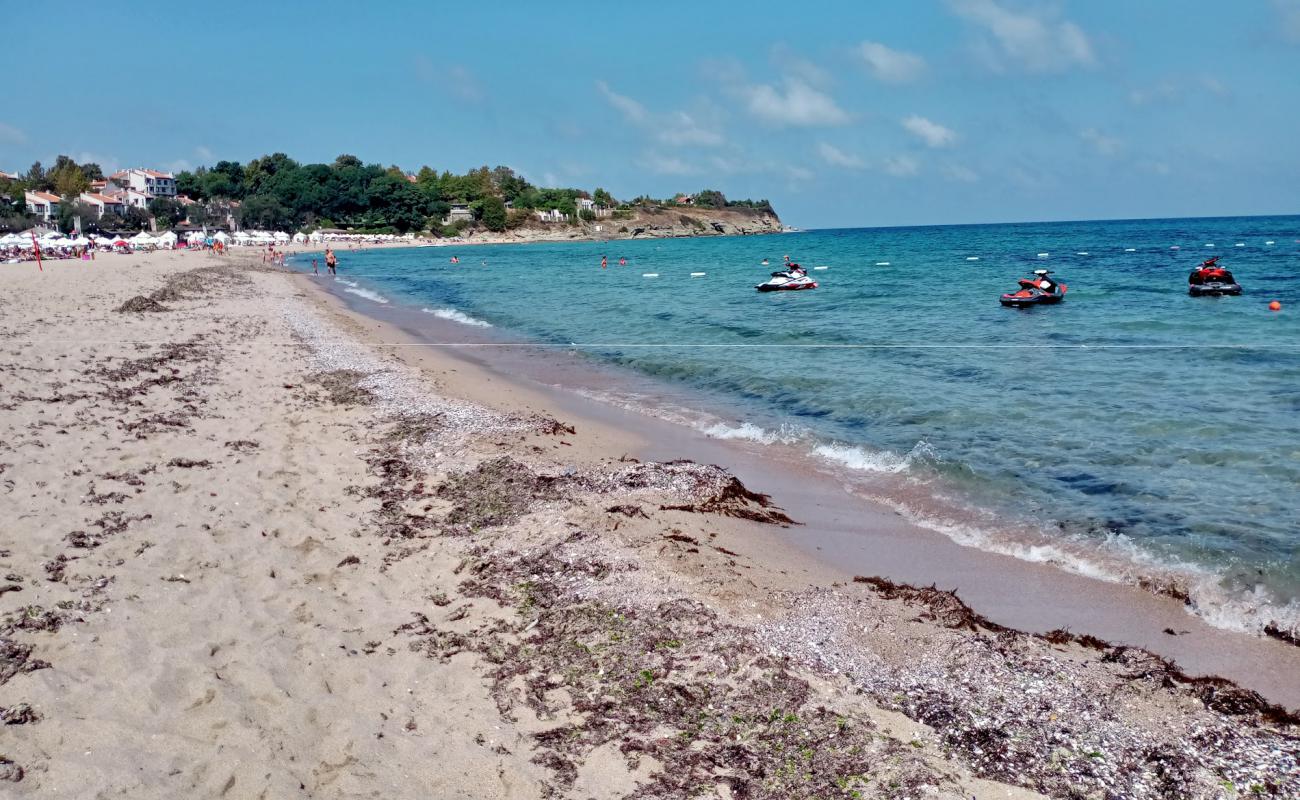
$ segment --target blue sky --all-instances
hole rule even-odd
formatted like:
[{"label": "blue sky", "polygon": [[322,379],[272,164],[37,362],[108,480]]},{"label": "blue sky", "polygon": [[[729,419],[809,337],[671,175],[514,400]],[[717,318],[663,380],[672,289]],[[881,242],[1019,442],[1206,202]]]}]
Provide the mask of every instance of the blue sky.
[{"label": "blue sky", "polygon": [[620,197],[717,187],[731,196],[769,197],[789,224],[812,227],[1300,212],[1300,0],[925,0],[824,3],[775,2],[539,3],[319,2],[308,4],[233,1],[221,3],[62,3],[56,20],[42,3],[6,3],[6,30],[49,33],[8,39],[9,62],[29,65],[6,79],[0,110],[0,170],[20,170],[63,152],[107,166],[147,165],[173,169],[282,151],[302,161],[327,161],[343,151],[383,164],[456,170],[507,163],[542,185],[604,186]]}]

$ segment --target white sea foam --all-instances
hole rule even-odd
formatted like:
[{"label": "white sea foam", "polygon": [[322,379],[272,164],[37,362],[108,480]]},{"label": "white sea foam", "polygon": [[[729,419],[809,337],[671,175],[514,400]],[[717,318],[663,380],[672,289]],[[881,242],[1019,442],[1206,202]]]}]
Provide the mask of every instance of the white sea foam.
[{"label": "white sea foam", "polygon": [[344,291],[364,298],[380,304],[386,304],[390,301],[381,295],[368,289],[352,285],[345,289]]},{"label": "white sea foam", "polygon": [[1245,243],[1237,243],[1233,246],[1240,248],[1245,247]]},{"label": "white sea foam", "polygon": [[708,274],[705,272],[690,272],[691,277],[703,277]]},{"label": "white sea foam", "polygon": [[659,273],[643,273],[642,277],[646,278],[650,278],[659,277]]},{"label": "white sea foam", "polygon": [[1037,258],[1043,259],[1048,258],[1051,254],[1047,252],[1041,252],[1037,254]]},{"label": "white sea foam", "polygon": [[699,422],[692,426],[711,438],[723,440],[741,440],[750,441],[765,445],[794,443],[804,435],[798,427],[787,425],[781,426],[778,430],[772,431],[748,422],[740,423],[738,426],[720,422]]},{"label": "white sea foam", "polygon": [[857,471],[884,473],[900,473],[906,470],[921,458],[934,458],[934,452],[928,443],[921,441],[905,456],[886,450],[870,450],[851,445],[839,443],[819,444],[812,449],[812,454]]},{"label": "white sea foam", "polygon": [[1270,246],[1275,244],[1275,240],[1267,240],[1264,245],[1270,245]]},{"label": "white sea foam", "polygon": [[966,260],[969,261],[977,261],[981,259],[978,257],[967,257]]},{"label": "white sea foam", "polygon": [[880,261],[882,262],[877,262],[876,261],[875,266],[889,266],[892,264],[888,261]]},{"label": "white sea foam", "polygon": [[1136,248],[1125,248],[1125,252],[1136,252]]},{"label": "white sea foam", "polygon": [[466,325],[478,327],[493,327],[490,323],[470,316],[458,310],[450,308],[435,309],[423,308],[422,311],[439,318],[452,321]]},{"label": "white sea foam", "polygon": [[336,277],[335,281],[342,284],[346,286],[355,287],[359,286],[359,284],[355,282]]},{"label": "white sea foam", "polygon": [[1076,255],[1082,256],[1086,256],[1091,254],[1087,251],[1081,251],[1076,253]]}]

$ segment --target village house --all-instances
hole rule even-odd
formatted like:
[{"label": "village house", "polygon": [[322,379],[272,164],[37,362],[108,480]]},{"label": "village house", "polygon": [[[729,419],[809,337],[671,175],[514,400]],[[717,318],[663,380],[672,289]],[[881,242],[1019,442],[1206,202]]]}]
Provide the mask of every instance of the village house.
[{"label": "village house", "polygon": [[0,170],[0,180],[18,180],[19,176],[15,173],[10,173]]},{"label": "village house", "polygon": [[674,203],[678,205],[694,205],[695,200],[692,195],[680,194],[674,198]]},{"label": "village house", "polygon": [[538,220],[544,223],[557,223],[567,221],[568,217],[557,209],[551,209],[549,210],[540,210],[535,212]]},{"label": "village house", "polygon": [[474,218],[473,212],[467,204],[452,204],[449,212],[443,220],[443,225],[450,225],[458,221],[472,222]]},{"label": "village house", "polygon": [[124,214],[126,207],[120,198],[93,192],[86,192],[79,195],[79,200],[95,208],[97,212],[97,218],[101,219],[106,212],[120,216]]},{"label": "village house", "polygon": [[155,197],[174,198],[177,193],[175,178],[171,173],[161,172],[148,169],[134,168],[117,172],[110,176],[112,180],[119,183],[129,189],[145,195],[150,199]]},{"label": "village house", "polygon": [[613,211],[597,204],[592,198],[578,198],[578,209],[580,212],[585,211],[591,212],[597,218],[605,218],[612,217]]},{"label": "village house", "polygon": [[28,212],[40,218],[43,222],[48,223],[57,217],[61,198],[57,195],[39,191],[29,191],[24,193]]}]

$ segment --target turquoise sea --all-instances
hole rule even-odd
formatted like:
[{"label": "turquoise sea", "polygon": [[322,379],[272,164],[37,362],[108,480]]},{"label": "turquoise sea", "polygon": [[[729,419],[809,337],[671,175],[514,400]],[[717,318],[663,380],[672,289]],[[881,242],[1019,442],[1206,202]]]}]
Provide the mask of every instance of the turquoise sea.
[{"label": "turquoise sea", "polygon": [[[1270,621],[1293,627],[1300,611],[1300,216],[825,230],[773,236],[379,250],[341,253],[341,286],[358,303],[408,304],[462,325],[466,333],[556,346],[616,375],[636,376],[636,390],[606,389],[604,398],[676,420],[748,446],[790,448],[910,517],[968,543],[1119,580],[1171,574],[1191,587],[1196,610],[1218,625],[1257,630]],[[1050,268],[1070,289],[1060,306],[1018,311],[1000,307],[996,298],[1035,268]],[[1246,290],[1241,297],[1193,298],[1186,293],[1188,271],[1209,255],[1220,255]],[[758,294],[754,289],[789,253],[822,284],[816,291]]]}]

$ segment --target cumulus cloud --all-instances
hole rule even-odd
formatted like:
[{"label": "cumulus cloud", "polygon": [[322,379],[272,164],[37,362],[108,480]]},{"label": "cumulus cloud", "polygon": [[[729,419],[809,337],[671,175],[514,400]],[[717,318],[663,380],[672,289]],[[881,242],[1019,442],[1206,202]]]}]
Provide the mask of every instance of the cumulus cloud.
[{"label": "cumulus cloud", "polygon": [[833,98],[798,78],[786,78],[783,87],[761,84],[743,87],[742,91],[748,111],[754,116],[774,125],[806,127],[842,125],[849,121],[849,115],[837,105]]},{"label": "cumulus cloud", "polygon": [[941,148],[950,146],[955,143],[957,136],[956,132],[946,127],[918,115],[913,114],[903,119],[901,124],[905,130],[922,140],[928,146],[934,148]]},{"label": "cumulus cloud", "polygon": [[1029,9],[1014,11],[993,0],[949,0],[949,6],[957,14],[983,31],[985,35],[980,46],[990,65],[1002,71],[1009,62],[1032,72],[1048,73],[1062,71],[1075,66],[1093,66],[1097,61],[1090,39],[1078,25],[1070,20],[1058,19],[1053,8],[1044,7],[1036,12]]},{"label": "cumulus cloud", "polygon": [[699,172],[696,168],[679,157],[653,153],[648,153],[638,160],[639,165],[657,174],[670,175],[691,175]]},{"label": "cumulus cloud", "polygon": [[882,82],[899,84],[914,81],[922,75],[926,68],[926,61],[916,54],[893,49],[881,43],[864,40],[858,47],[858,53],[874,77]]},{"label": "cumulus cloud", "polygon": [[820,142],[817,149],[820,156],[826,163],[832,166],[853,169],[862,169],[866,163],[858,156],[841,150],[826,142]]},{"label": "cumulus cloud", "polygon": [[906,155],[902,155],[886,158],[881,168],[888,174],[897,177],[908,177],[916,175],[919,171],[920,165],[919,161],[913,157]]},{"label": "cumulus cloud", "polygon": [[11,144],[24,144],[27,140],[26,134],[20,129],[4,122],[0,122],[0,142]]},{"label": "cumulus cloud", "polygon": [[1094,128],[1089,128],[1080,133],[1081,138],[1087,143],[1099,154],[1105,156],[1113,156],[1118,154],[1123,146],[1122,141],[1117,138],[1109,136]]}]

